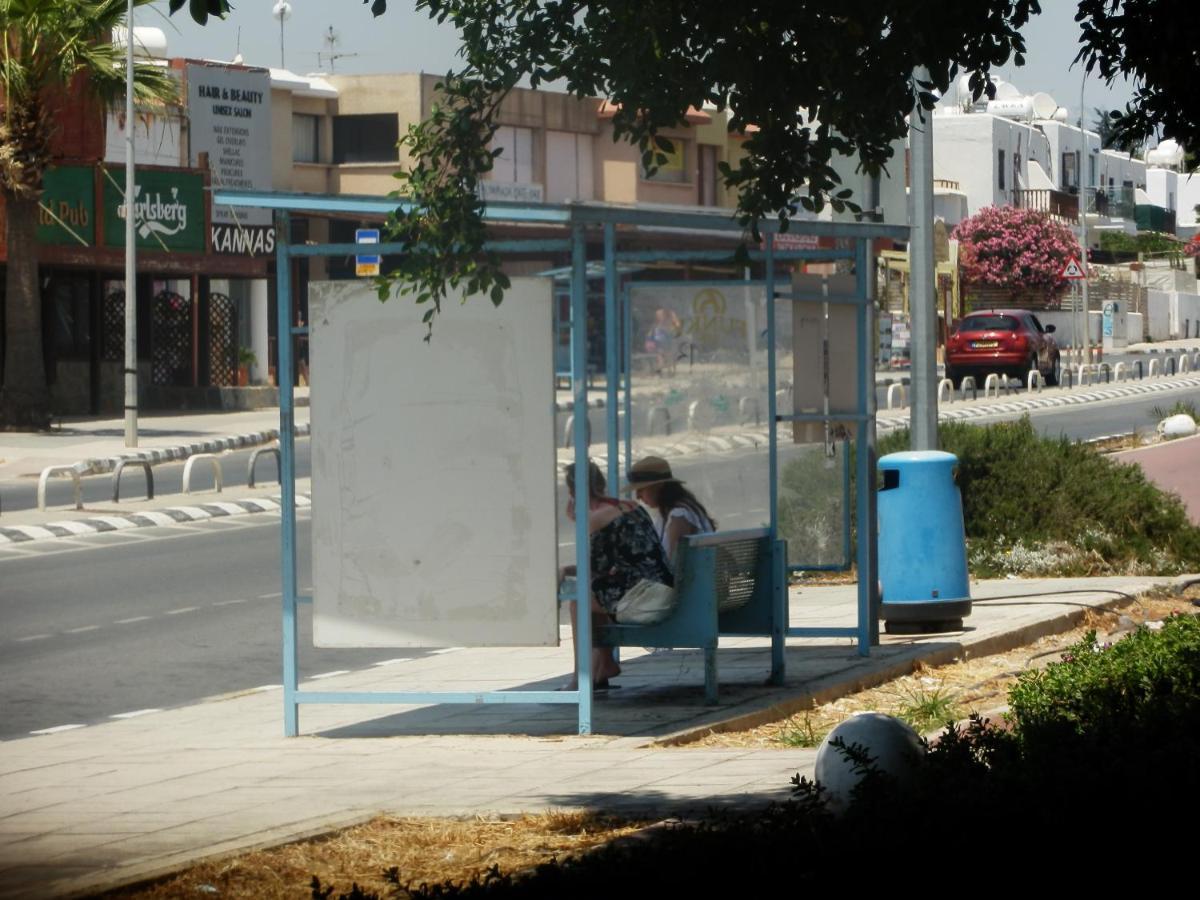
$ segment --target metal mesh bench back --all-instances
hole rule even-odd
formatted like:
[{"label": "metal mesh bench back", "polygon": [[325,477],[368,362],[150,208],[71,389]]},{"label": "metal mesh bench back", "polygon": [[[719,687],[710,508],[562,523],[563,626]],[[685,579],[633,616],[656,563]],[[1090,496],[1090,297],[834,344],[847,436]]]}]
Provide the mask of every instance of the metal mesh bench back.
[{"label": "metal mesh bench back", "polygon": [[721,544],[715,547],[715,586],[718,612],[726,612],[738,609],[749,603],[754,593],[759,556],[764,541],[757,539],[744,539]]}]

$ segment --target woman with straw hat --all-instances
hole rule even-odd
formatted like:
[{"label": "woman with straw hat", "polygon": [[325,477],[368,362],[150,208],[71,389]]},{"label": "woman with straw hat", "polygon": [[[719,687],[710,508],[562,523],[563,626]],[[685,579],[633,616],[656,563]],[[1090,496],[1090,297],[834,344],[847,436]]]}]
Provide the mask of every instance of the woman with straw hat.
[{"label": "woman with straw hat", "polygon": [[638,500],[658,512],[660,519],[660,540],[669,560],[674,564],[676,548],[680,539],[693,534],[711,533],[716,530],[717,524],[700,501],[680,480],[674,477],[667,459],[655,456],[647,456],[635,463],[627,472],[627,490],[634,492]]}]

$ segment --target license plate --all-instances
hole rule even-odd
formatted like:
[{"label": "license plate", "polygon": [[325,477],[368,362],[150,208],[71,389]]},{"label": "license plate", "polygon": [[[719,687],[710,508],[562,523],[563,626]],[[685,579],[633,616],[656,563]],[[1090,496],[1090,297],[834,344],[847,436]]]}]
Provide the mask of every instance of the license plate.
[{"label": "license plate", "polygon": [[998,347],[998,341],[975,341],[971,343],[972,349],[992,349]]}]

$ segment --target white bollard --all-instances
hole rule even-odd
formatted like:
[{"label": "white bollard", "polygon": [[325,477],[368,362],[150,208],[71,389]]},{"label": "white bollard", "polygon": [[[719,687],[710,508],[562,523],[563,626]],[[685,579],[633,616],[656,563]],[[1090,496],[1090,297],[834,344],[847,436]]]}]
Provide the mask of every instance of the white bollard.
[{"label": "white bollard", "polygon": [[954,388],[952,380],[948,378],[944,378],[939,381],[937,399],[939,404],[942,403],[943,389],[945,389],[946,403],[953,401]]},{"label": "white bollard", "polygon": [[967,396],[968,386],[972,393],[972,399],[977,399],[978,393],[978,387],[974,376],[964,376],[960,385],[961,396],[962,400],[966,400]]},{"label": "white bollard", "polygon": [[1089,366],[1081,364],[1076,367],[1077,384],[1082,387],[1088,383]]},{"label": "white bollard", "polygon": [[744,396],[740,398],[738,407],[740,424],[744,425],[748,424],[752,421],[756,427],[760,424],[760,405],[757,397],[749,396]]},{"label": "white bollard", "polygon": [[1161,367],[1157,358],[1153,358],[1149,361],[1148,370],[1148,377],[1153,377],[1160,372],[1157,371],[1162,368]]},{"label": "white bollard", "polygon": [[915,729],[900,719],[877,712],[862,712],[854,715],[840,723],[825,737],[817,751],[814,768],[814,779],[823,788],[828,807],[836,816],[844,813],[850,804],[854,790],[864,774],[842,749],[832,746],[832,741],[839,739],[845,747],[860,747],[871,760],[875,768],[893,778],[902,786],[912,782],[926,754],[926,749]]},{"label": "white bollard", "polygon": [[984,386],[984,398],[988,398],[993,387],[995,388],[995,395],[998,400],[1000,396],[1000,388],[1002,381],[1001,376],[996,373],[991,373],[986,376]]},{"label": "white bollard", "polygon": [[1184,374],[1190,370],[1190,359],[1188,354],[1184,353],[1179,356],[1177,370],[1179,374]]},{"label": "white bollard", "polygon": [[890,410],[896,408],[894,405],[894,395],[898,392],[900,396],[900,407],[903,408],[906,404],[906,392],[903,384],[895,383],[888,386],[887,399],[887,408]]},{"label": "white bollard", "polygon": [[1125,363],[1119,362],[1115,364],[1113,371],[1113,382],[1120,382],[1124,379],[1125,371]]},{"label": "white bollard", "polygon": [[1031,369],[1028,374],[1027,379],[1027,391],[1031,393],[1035,391],[1040,392],[1042,391],[1044,380],[1039,370]]}]

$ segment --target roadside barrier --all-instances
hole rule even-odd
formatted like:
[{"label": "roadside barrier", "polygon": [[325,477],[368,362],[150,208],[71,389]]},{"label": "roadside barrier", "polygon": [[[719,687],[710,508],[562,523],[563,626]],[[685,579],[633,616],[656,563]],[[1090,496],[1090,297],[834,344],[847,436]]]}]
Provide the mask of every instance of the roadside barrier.
[{"label": "roadside barrier", "polygon": [[1103,373],[1105,383],[1108,384],[1111,380],[1111,369],[1108,363],[1100,363],[1097,367],[1099,371]]},{"label": "roadside barrier", "polygon": [[1148,370],[1148,377],[1154,378],[1158,371],[1156,370],[1160,369],[1159,360],[1155,358],[1149,361]]},{"label": "roadside barrier", "polygon": [[888,388],[886,401],[888,410],[895,409],[894,400],[895,394],[898,392],[900,396],[900,408],[906,407],[906,392],[903,384],[893,383]]},{"label": "roadside barrier", "polygon": [[281,457],[279,448],[272,446],[255,448],[249,459],[247,485],[250,489],[256,487],[255,473],[255,469],[258,458],[263,454],[269,454],[274,456],[277,468],[277,482],[282,485],[281,474]]},{"label": "roadside barrier", "polygon": [[1190,369],[1190,359],[1187,353],[1181,353],[1178,359],[1178,372],[1181,374],[1187,373]]},{"label": "roadside barrier", "polygon": [[671,433],[671,418],[669,409],[665,406],[654,406],[648,411],[647,424],[647,433],[654,436],[655,430],[656,422],[661,420],[663,429],[662,433],[668,437]]},{"label": "roadside barrier", "polygon": [[757,397],[748,396],[744,396],[740,398],[738,406],[739,416],[739,423],[743,425],[749,424],[752,419],[754,426],[759,426],[761,422],[760,405]]},{"label": "roadside barrier", "polygon": [[1008,388],[1008,380],[997,373],[991,373],[986,376],[984,384],[984,399],[988,398],[993,387],[995,388],[995,397],[999,399],[1002,385],[1007,394]]},{"label": "roadside barrier", "polygon": [[1028,392],[1042,391],[1044,380],[1039,370],[1032,369],[1028,372],[1027,379],[1027,383],[1026,388]]},{"label": "roadside barrier", "polygon": [[46,488],[48,479],[52,476],[59,475],[68,475],[72,478],[74,503],[76,511],[82,509],[81,483],[79,474],[73,466],[65,465],[53,465],[47,467],[40,473],[37,490],[37,506],[39,511],[46,511]]},{"label": "roadside barrier", "polygon": [[1176,358],[1172,356],[1168,356],[1164,365],[1164,375],[1169,375],[1174,376],[1177,372],[1177,362]]},{"label": "roadside barrier", "polygon": [[1113,372],[1113,378],[1114,382],[1120,382],[1126,378],[1126,368],[1124,363],[1120,362],[1115,364]]},{"label": "roadside barrier", "polygon": [[938,382],[937,403],[942,403],[943,388],[945,389],[946,403],[953,402],[954,388],[952,380],[948,378],[943,378]]},{"label": "roadside barrier", "polygon": [[221,464],[217,456],[210,453],[201,453],[190,456],[184,466],[182,478],[182,491],[186,494],[191,493],[190,484],[191,475],[195,462],[199,460],[205,460],[211,462],[214,476],[215,492],[220,493],[223,488],[223,474]]},{"label": "roadside barrier", "polygon": [[1084,364],[1079,364],[1076,368],[1076,373],[1078,384],[1081,387],[1089,383],[1089,367]]},{"label": "roadside barrier", "polygon": [[1145,376],[1143,363],[1141,360],[1137,360],[1132,364],[1136,370],[1137,374],[1137,378],[1140,382]]},{"label": "roadside barrier", "polygon": [[961,398],[965,401],[968,389],[968,385],[972,395],[972,400],[978,399],[978,388],[974,376],[966,376],[962,378],[960,385]]},{"label": "roadside barrier", "polygon": [[146,499],[150,500],[154,499],[154,483],[152,467],[149,460],[138,458],[123,458],[117,464],[113,471],[112,478],[113,488],[112,503],[119,503],[120,479],[125,467],[130,465],[142,468],[145,474],[147,495]]},{"label": "roadside barrier", "polygon": [[[573,447],[575,418],[573,414],[569,414],[565,421],[563,436],[563,447],[568,448]],[[585,437],[586,443],[590,446],[592,442],[592,430],[589,418],[585,428]]]}]

